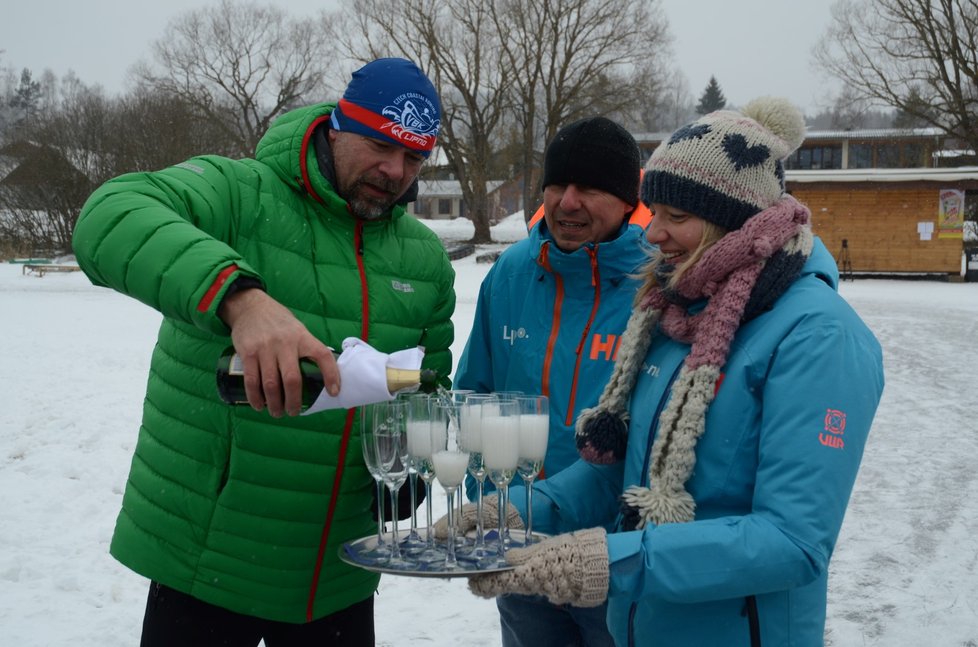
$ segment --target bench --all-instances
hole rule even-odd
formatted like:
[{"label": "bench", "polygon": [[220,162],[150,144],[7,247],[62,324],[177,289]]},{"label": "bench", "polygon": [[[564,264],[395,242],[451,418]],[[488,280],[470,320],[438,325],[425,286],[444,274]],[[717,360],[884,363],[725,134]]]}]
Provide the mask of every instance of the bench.
[{"label": "bench", "polygon": [[35,264],[25,264],[22,268],[22,275],[33,274],[39,277],[43,277],[47,273],[63,273],[80,271],[80,267],[76,265]]}]

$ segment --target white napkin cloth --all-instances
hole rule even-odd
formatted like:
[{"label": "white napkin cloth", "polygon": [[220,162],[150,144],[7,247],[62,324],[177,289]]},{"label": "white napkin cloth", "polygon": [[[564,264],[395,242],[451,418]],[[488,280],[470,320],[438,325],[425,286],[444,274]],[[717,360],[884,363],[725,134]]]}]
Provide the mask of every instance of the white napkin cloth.
[{"label": "white napkin cloth", "polygon": [[[336,396],[332,396],[324,389],[312,405],[302,415],[306,415],[327,409],[348,408],[385,401],[393,400],[397,394],[388,392],[386,369],[391,368],[416,370],[420,369],[425,350],[420,346],[388,354],[378,351],[361,339],[354,337],[347,337],[342,343],[342,351],[337,360],[341,385],[340,391]],[[409,387],[398,392],[416,390]]]}]

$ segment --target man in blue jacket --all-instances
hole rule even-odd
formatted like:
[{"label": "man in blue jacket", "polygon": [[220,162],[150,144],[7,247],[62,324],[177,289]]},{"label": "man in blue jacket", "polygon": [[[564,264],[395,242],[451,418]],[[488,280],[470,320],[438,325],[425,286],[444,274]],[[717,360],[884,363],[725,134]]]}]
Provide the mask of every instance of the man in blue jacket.
[{"label": "man in blue jacket", "polygon": [[[611,372],[621,335],[624,331],[638,285],[633,276],[649,257],[644,231],[652,216],[638,198],[641,168],[639,148],[631,135],[618,124],[602,116],[573,121],[558,132],[546,150],[542,186],[545,200],[541,211],[530,221],[529,237],[504,251],[481,285],[473,328],[455,375],[455,387],[479,392],[514,391],[549,396],[550,434],[542,477],[554,475],[579,459],[574,440],[574,423],[581,410],[595,405]],[[591,647],[613,645],[606,626],[605,607],[589,608],[550,605],[543,597],[509,596],[498,599],[504,647],[587,645]],[[523,508],[524,488],[511,487],[511,503]],[[599,477],[614,480],[613,469],[590,466]]]}]

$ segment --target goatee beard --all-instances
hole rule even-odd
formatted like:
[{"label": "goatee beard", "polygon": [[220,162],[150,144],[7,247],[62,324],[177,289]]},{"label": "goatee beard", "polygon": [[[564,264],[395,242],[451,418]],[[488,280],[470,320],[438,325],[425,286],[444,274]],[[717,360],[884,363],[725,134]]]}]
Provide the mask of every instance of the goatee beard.
[{"label": "goatee beard", "polygon": [[[395,203],[400,194],[396,193],[400,187],[396,181],[379,178],[369,179],[362,176],[350,185],[344,193],[349,205],[350,210],[356,217],[366,220],[373,220],[383,218]],[[367,184],[387,192],[392,196],[389,200],[381,200],[366,198],[361,193],[361,187]]]}]

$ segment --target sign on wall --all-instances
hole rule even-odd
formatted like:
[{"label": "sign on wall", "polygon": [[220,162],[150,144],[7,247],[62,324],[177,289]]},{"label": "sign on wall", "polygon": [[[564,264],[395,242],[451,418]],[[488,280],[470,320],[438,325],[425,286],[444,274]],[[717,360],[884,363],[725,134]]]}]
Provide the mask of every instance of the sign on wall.
[{"label": "sign on wall", "polygon": [[939,191],[938,234],[938,239],[961,239],[963,235],[963,230],[965,207],[965,192],[957,189],[944,189]]}]

